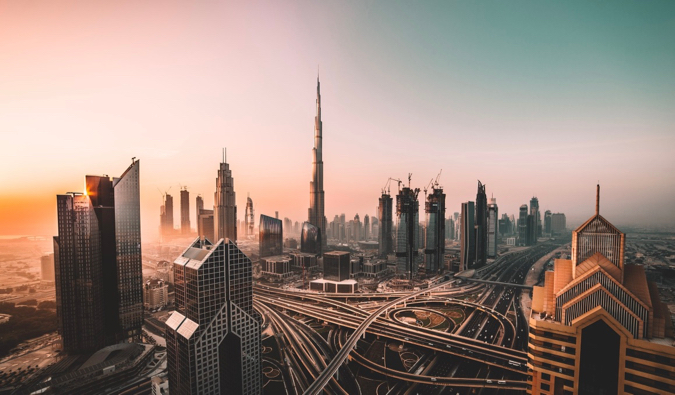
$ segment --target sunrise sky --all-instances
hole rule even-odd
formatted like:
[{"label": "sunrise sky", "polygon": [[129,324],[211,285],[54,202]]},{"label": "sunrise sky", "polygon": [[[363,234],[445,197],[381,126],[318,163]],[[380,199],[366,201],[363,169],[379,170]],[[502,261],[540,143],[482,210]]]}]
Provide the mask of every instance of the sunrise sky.
[{"label": "sunrise sky", "polygon": [[539,196],[541,210],[566,213],[571,226],[593,214],[596,181],[602,185],[601,213],[616,225],[673,225],[675,219],[675,1],[526,1],[354,2],[342,1],[195,2],[163,1],[0,1],[0,235],[56,235],[56,194],[82,190],[85,174],[120,175],[136,156],[141,162],[143,237],[156,236],[162,192],[171,187],[178,219],[178,185],[187,185],[193,197],[201,192],[207,207],[212,205],[217,167],[224,146],[233,172],[239,212],[242,220],[247,193],[253,198],[256,214],[274,214],[300,221],[307,219],[317,70],[320,66],[323,112],[326,214],[330,222],[335,214],[374,214],[380,192],[388,177],[403,178],[413,172],[413,186],[424,187],[441,169],[449,213],[459,210],[461,201],[475,200],[477,178],[497,200],[500,212],[512,214],[533,195]]}]

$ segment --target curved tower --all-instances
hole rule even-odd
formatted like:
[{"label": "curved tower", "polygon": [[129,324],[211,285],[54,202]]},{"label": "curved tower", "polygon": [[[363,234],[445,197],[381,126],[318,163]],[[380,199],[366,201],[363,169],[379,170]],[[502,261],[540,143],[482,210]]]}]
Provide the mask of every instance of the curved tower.
[{"label": "curved tower", "polygon": [[[320,84],[319,79],[317,76],[317,92],[316,107],[315,126],[314,147],[312,151],[313,157],[313,165],[312,180],[310,183],[310,206],[308,212],[308,222],[319,229],[321,235],[325,235],[327,221],[325,216],[324,209],[323,171],[322,150],[322,130]],[[326,246],[326,238],[322,236],[322,245]]]},{"label": "curved tower", "polygon": [[245,228],[247,237],[252,237],[254,234],[254,212],[252,200],[248,195],[247,200],[245,215]]}]

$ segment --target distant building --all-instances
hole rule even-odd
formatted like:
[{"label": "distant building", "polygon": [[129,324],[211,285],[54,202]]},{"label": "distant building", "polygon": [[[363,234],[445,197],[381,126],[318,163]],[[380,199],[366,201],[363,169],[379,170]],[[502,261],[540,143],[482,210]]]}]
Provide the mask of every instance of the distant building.
[{"label": "distant building", "polygon": [[371,232],[370,218],[368,214],[367,213],[364,217],[363,226],[363,240],[369,241]]},{"label": "distant building", "polygon": [[532,214],[527,215],[526,231],[527,229],[526,244],[527,246],[531,246],[536,244],[537,240],[537,235],[536,216]]},{"label": "distant building", "polygon": [[[196,214],[195,218],[197,223],[198,223],[200,213],[204,208],[204,202],[202,197],[200,196],[202,195],[198,195],[196,198],[196,210],[195,214]],[[199,230],[198,233],[199,235]]]},{"label": "distant building", "polygon": [[352,239],[357,242],[363,239],[362,225],[358,213],[357,213],[354,218],[354,222],[353,223],[354,225],[352,229]]},{"label": "distant building", "polygon": [[343,251],[331,251],[333,252],[328,252],[323,255],[324,269],[324,279],[335,281],[342,281],[350,278],[350,253]]},{"label": "distant building", "polygon": [[214,244],[197,239],[174,261],[176,310],[166,322],[167,367],[171,394],[262,394],[261,319],[252,304],[252,262],[230,239],[221,239]]},{"label": "distant building", "polygon": [[566,218],[565,214],[561,213],[555,213],[551,215],[551,234],[558,235],[566,232]]},{"label": "distant building", "polygon": [[[231,240],[236,243],[237,237],[237,218],[236,195],[234,189],[234,182],[229,165],[226,161],[225,155],[223,153],[223,160],[220,164],[216,180],[216,191],[214,195],[214,226],[215,230],[214,235],[218,240],[222,238]],[[211,240],[213,243],[217,240]]]},{"label": "distant building", "polygon": [[41,281],[53,282],[55,281],[54,264],[54,254],[50,253],[41,257]]},{"label": "distant building", "polygon": [[247,197],[247,201],[245,215],[245,226],[246,236],[251,237],[254,235],[254,217],[255,219],[253,204],[252,200],[249,195],[249,197]]},{"label": "distant building", "polygon": [[296,253],[291,253],[290,255],[292,259],[292,264],[293,268],[300,270],[308,270],[312,271],[317,269],[317,257],[315,254],[298,252]]},{"label": "distant building", "polygon": [[432,193],[428,195],[425,204],[426,222],[425,255],[426,273],[438,273],[443,270],[444,266],[445,242],[445,202],[446,196],[443,192],[442,188],[436,186],[432,188]]},{"label": "distant building", "polygon": [[417,198],[420,189],[412,189],[404,186],[396,197],[397,205],[396,211],[398,219],[396,244],[397,272],[410,279],[416,276],[418,271],[418,265],[416,259],[419,253],[419,202]]},{"label": "distant building", "polygon": [[328,244],[325,236],[327,228],[327,220],[325,216],[325,195],[323,187],[323,180],[322,139],[321,102],[320,87],[320,83],[317,76],[317,87],[316,110],[314,133],[314,146],[312,150],[313,161],[312,164],[312,181],[310,181],[310,203],[308,211],[308,218],[307,222],[319,229],[317,233],[321,236],[318,240],[321,244],[319,250],[320,252]]},{"label": "distant building", "polygon": [[536,239],[542,235],[541,213],[539,209],[539,202],[537,197],[532,197],[530,201],[530,214],[534,216],[534,226],[535,242],[536,244]]},{"label": "distant building", "polygon": [[170,236],[174,234],[173,205],[173,197],[169,194],[165,192],[164,196],[164,204],[160,208],[160,234],[164,237]]},{"label": "distant building", "polygon": [[498,207],[495,198],[491,198],[488,207],[488,233],[487,256],[490,258],[496,258],[497,254],[497,247],[499,238],[498,215]]},{"label": "distant building", "polygon": [[513,234],[513,224],[511,220],[507,214],[503,214],[501,218],[498,223],[498,228],[499,236],[509,236]]},{"label": "distant building", "polygon": [[215,242],[215,227],[214,210],[201,209],[198,218],[198,233],[200,238],[206,238],[211,242]]},{"label": "distant building", "polygon": [[283,230],[282,221],[278,219],[270,217],[266,215],[260,215],[259,234],[259,254],[260,258],[271,256],[281,255],[283,252]]},{"label": "distant building", "polygon": [[310,289],[315,291],[331,293],[353,293],[357,292],[359,288],[356,280],[351,279],[338,282],[339,281],[335,281],[323,279],[318,279],[310,282]]},{"label": "distant building", "polygon": [[475,244],[475,230],[474,217],[475,213],[474,206],[474,202],[471,201],[461,204],[461,211],[460,220],[461,224],[460,237],[460,259],[458,271],[461,271],[473,268],[475,265]]},{"label": "distant building", "polygon": [[599,185],[595,215],[574,231],[572,237],[572,259],[555,259],[554,270],[546,272],[544,287],[535,286],[533,290],[532,313],[529,323],[528,372],[529,394],[579,393],[632,394],[675,393],[675,382],[672,378],[675,355],[671,317],[666,304],[662,303],[656,285],[647,281],[643,266],[624,264],[625,235],[599,214]]},{"label": "distant building", "polygon": [[378,239],[379,245],[379,256],[384,257],[394,252],[393,239],[392,233],[393,227],[393,223],[392,206],[393,200],[389,194],[383,193],[379,199],[378,213],[379,225]]},{"label": "distant building", "polygon": [[161,280],[147,280],[143,286],[143,296],[144,304],[146,309],[156,309],[165,307],[168,303],[168,284]]},{"label": "distant building", "polygon": [[545,234],[550,236],[551,234],[551,217],[552,215],[550,210],[546,210],[544,216],[544,232]]},{"label": "distant building", "polygon": [[180,192],[181,206],[181,233],[185,235],[191,233],[190,225],[189,192],[185,186]]},{"label": "distant building", "polygon": [[301,235],[301,252],[312,253],[317,255],[321,255],[322,249],[322,241],[321,243],[322,235],[320,229],[306,221],[303,225]]},{"label": "distant building", "polygon": [[277,255],[275,256],[268,256],[260,259],[261,264],[262,272],[265,275],[274,277],[283,278],[291,276],[293,273],[291,265],[292,259],[288,256]]}]

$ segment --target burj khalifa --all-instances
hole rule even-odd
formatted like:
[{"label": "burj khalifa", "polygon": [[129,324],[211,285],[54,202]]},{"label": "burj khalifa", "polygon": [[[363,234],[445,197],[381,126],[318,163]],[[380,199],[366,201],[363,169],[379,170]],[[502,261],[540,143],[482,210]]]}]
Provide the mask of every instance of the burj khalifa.
[{"label": "burj khalifa", "polygon": [[308,222],[318,228],[322,246],[326,246],[327,240],[326,234],[327,222],[324,211],[323,167],[322,152],[322,130],[320,84],[319,79],[317,76],[317,90],[316,109],[314,137],[314,147],[312,151],[313,157],[313,168],[312,181],[310,181],[310,206],[308,212]]}]

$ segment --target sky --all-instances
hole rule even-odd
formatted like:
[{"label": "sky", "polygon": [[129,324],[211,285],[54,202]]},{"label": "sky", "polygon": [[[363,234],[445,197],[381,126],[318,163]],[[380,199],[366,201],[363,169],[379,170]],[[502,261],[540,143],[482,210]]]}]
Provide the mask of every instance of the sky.
[{"label": "sky", "polygon": [[[579,224],[594,213],[595,183],[601,183],[601,214],[617,225],[673,226],[675,214],[675,1],[517,1],[361,2],[345,1],[195,2],[173,1],[30,1],[0,2],[0,235],[56,235],[56,194],[82,190],[85,174],[121,175],[135,156],[141,160],[142,231],[145,239],[156,237],[163,191],[174,195],[178,223],[178,191],[183,186],[212,206],[217,171],[224,146],[233,175],[240,221],[250,193],[256,213],[306,220],[309,203],[317,73],[321,80],[326,217],[331,221],[336,214],[375,214],[378,198],[389,177],[404,179],[412,172],[412,187],[424,188],[442,170],[439,183],[444,187],[448,214],[459,210],[461,202],[475,199],[477,179],[483,182],[503,213],[516,214],[519,206],[537,195],[542,210],[566,213],[569,225]],[[196,227],[191,200],[192,226]]]}]

